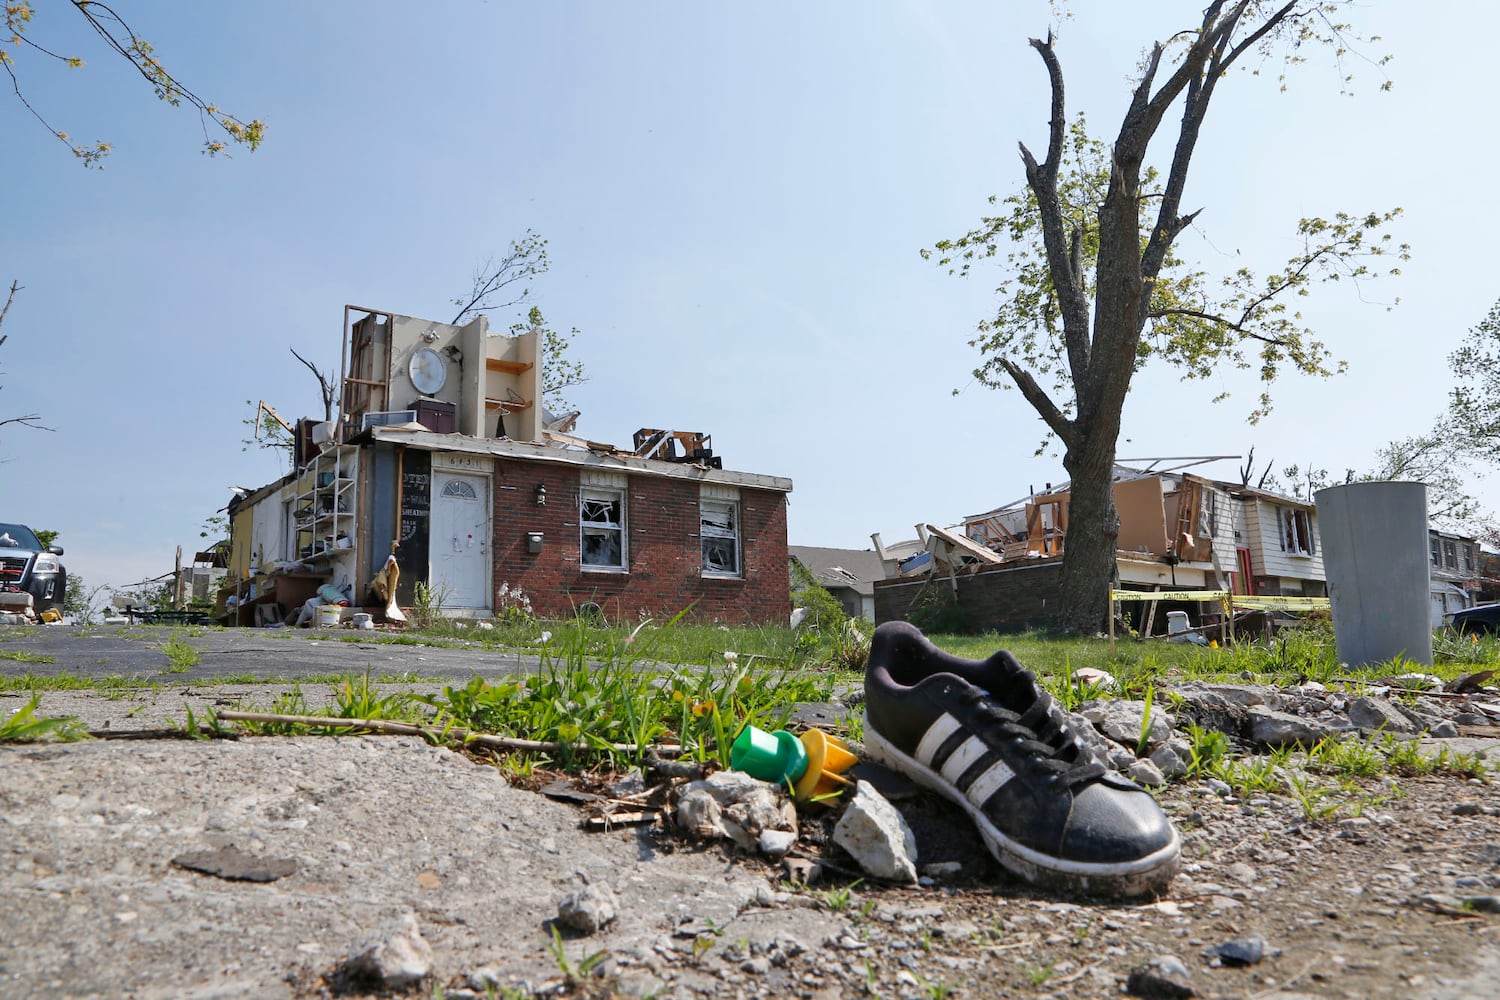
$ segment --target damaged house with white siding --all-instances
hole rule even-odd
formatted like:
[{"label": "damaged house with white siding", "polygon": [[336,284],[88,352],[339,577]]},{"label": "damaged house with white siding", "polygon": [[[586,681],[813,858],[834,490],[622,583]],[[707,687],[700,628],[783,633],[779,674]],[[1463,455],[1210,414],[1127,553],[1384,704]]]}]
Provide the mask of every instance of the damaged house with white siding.
[{"label": "damaged house with white siding", "polygon": [[[1117,545],[1118,588],[1126,590],[1221,590],[1242,595],[1317,597],[1327,596],[1315,506],[1292,497],[1204,477],[1177,468],[1158,470],[1116,466],[1113,491],[1120,524]],[[877,621],[905,617],[913,602],[935,599],[928,589],[941,585],[968,614],[970,627],[977,630],[1043,627],[1051,620],[1046,601],[1056,592],[1068,531],[1070,493],[1066,484],[966,518],[952,529],[926,524],[916,527],[924,550],[901,565],[920,566],[916,574],[882,581],[876,585]],[[1219,614],[1218,605],[1184,603],[1195,624],[1207,624]],[[1133,625],[1153,632],[1165,622],[1136,620]],[[1149,613],[1138,607],[1128,613],[1139,616]]]}]

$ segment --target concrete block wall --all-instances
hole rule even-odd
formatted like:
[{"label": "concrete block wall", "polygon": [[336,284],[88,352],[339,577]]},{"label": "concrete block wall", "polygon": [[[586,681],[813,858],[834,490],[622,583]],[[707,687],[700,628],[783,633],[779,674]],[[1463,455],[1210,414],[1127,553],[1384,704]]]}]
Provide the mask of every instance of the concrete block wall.
[{"label": "concrete block wall", "polygon": [[[979,633],[990,631],[1015,632],[1050,626],[1057,611],[1057,596],[1061,581],[1061,565],[1059,561],[1016,567],[1000,567],[971,574],[958,574],[957,604],[966,614],[969,631]],[[916,579],[876,581],[875,586],[876,621],[906,620],[913,604],[926,594],[947,599],[952,596],[952,585],[945,573]]]},{"label": "concrete block wall", "polygon": [[[569,615],[584,603],[598,604],[610,621],[633,620],[643,615],[662,621],[692,605],[687,617],[700,621],[784,623],[790,613],[785,496],[778,491],[740,490],[740,538],[744,573],[738,580],[702,577],[699,513],[700,489],[696,481],[641,475],[629,476],[626,494],[627,572],[586,571],[580,564],[579,509],[580,477],[578,467],[561,464],[497,460],[494,475],[494,589],[520,587],[530,599],[534,613],[544,616]],[[543,541],[540,553],[528,553],[528,533],[542,531]],[[536,486],[546,487],[546,505],[536,504]]]}]

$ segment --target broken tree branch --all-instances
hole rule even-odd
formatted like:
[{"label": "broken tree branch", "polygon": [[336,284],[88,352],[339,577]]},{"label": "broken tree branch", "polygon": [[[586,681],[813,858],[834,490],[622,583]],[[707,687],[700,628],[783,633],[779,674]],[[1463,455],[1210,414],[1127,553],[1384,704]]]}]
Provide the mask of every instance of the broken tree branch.
[{"label": "broken tree branch", "polygon": [[[7,299],[3,308],[0,308],[0,326],[2,326],[5,318],[11,306],[17,292],[25,286],[20,286],[18,280],[13,280]],[[4,335],[0,335],[0,344],[3,344],[6,339]]]},{"label": "broken tree branch", "polygon": [[1075,265],[1073,241],[1069,237],[1058,192],[1058,178],[1066,137],[1065,82],[1050,31],[1046,40],[1030,39],[1030,43],[1043,60],[1049,75],[1051,98],[1047,149],[1044,162],[1039,163],[1023,142],[1019,146],[1028,185],[1036,198],[1048,265],[1058,297],[1070,367],[1076,380],[1081,378],[1089,365],[1091,350],[1088,297],[1081,272]]},{"label": "broken tree branch", "polygon": [[325,421],[333,421],[333,406],[336,395],[336,387],[331,373],[326,374],[321,371],[312,363],[298,353],[295,348],[288,348],[296,359],[309,369],[319,383],[321,397],[324,405]]},{"label": "broken tree branch", "polygon": [[1077,440],[1075,424],[1052,401],[1050,397],[1029,372],[1010,359],[1001,357],[998,362],[1011,378],[1019,390],[1065,447],[1073,447]]}]

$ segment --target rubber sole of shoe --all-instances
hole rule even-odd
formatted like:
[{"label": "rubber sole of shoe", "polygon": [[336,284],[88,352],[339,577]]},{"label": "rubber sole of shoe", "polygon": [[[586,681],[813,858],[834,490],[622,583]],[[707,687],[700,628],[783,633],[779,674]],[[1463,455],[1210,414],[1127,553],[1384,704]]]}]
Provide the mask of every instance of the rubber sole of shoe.
[{"label": "rubber sole of shoe", "polygon": [[1143,858],[1127,862],[1094,864],[1051,857],[1012,840],[1001,831],[958,789],[936,772],[898,749],[879,735],[865,720],[864,746],[871,757],[947,798],[969,815],[995,859],[1005,868],[1028,882],[1049,888],[1086,895],[1125,898],[1160,895],[1176,873],[1180,863],[1180,842],[1175,830],[1169,845]]}]

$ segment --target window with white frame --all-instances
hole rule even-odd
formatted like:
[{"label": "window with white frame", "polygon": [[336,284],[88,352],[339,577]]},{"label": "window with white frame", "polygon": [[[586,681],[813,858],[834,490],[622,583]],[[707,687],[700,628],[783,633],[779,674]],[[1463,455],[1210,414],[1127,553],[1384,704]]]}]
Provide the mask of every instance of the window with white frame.
[{"label": "window with white frame", "polygon": [[1440,540],[1436,535],[1431,535],[1429,540],[1430,550],[1430,559],[1432,567],[1441,568],[1441,563]]},{"label": "window with white frame", "polygon": [[598,571],[624,571],[627,566],[625,523],[625,489],[583,485],[580,491],[579,511],[580,525],[580,561],[583,569]]},{"label": "window with white frame", "polygon": [[1217,507],[1217,493],[1212,487],[1202,486],[1200,494],[1200,504],[1198,533],[1200,537],[1211,538],[1216,537]]},{"label": "window with white frame", "polygon": [[1311,556],[1316,552],[1310,513],[1305,510],[1289,508],[1280,508],[1280,528],[1281,548],[1290,554],[1296,555]]},{"label": "window with white frame", "polygon": [[713,577],[739,577],[741,573],[739,527],[739,505],[737,500],[703,497],[700,501],[700,529],[703,575]]}]

